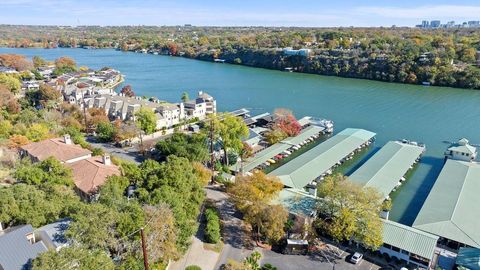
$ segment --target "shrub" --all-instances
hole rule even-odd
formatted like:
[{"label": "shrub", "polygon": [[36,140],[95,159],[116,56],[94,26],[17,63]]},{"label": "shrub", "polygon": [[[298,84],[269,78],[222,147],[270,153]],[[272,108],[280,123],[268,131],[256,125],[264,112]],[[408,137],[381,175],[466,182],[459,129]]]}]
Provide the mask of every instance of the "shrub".
[{"label": "shrub", "polygon": [[184,269],[187,270],[202,270],[201,267],[200,267],[196,265],[192,265],[188,266]]},{"label": "shrub", "polygon": [[220,222],[218,214],[215,209],[211,208],[207,208],[205,211],[205,215],[207,222],[205,232],[205,237],[207,242],[212,243],[218,243],[220,240]]}]

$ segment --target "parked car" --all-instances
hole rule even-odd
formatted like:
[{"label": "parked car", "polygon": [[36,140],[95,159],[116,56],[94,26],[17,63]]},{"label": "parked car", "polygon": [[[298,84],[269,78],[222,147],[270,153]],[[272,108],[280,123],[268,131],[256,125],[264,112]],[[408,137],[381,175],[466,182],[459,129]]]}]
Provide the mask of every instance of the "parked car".
[{"label": "parked car", "polygon": [[350,261],[350,262],[354,264],[358,264],[362,259],[363,258],[363,254],[356,252],[351,256]]}]

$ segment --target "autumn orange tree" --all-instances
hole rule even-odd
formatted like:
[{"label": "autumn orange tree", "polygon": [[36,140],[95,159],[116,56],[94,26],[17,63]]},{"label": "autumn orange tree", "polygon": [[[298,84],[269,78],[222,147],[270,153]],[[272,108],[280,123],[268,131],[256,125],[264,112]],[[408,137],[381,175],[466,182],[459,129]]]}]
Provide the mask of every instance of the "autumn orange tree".
[{"label": "autumn orange tree", "polygon": [[256,232],[258,239],[263,239],[271,243],[280,240],[284,235],[284,225],[288,218],[288,212],[280,205],[270,205],[271,201],[277,197],[283,186],[277,177],[269,176],[260,171],[256,171],[252,175],[237,177],[234,185],[228,188],[228,191],[231,195],[231,199],[239,210],[243,213],[244,219]]}]

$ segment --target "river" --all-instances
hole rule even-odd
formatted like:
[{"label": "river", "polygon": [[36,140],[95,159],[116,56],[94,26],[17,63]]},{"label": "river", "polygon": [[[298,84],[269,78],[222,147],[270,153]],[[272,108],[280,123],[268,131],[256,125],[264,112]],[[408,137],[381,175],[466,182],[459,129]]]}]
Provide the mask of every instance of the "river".
[{"label": "river", "polygon": [[113,50],[57,49],[16,49],[0,48],[0,53],[15,53],[30,56],[38,55],[50,60],[63,56],[71,56],[80,65],[97,69],[107,65],[119,70],[126,75],[125,83],[131,85],[137,95],[154,96],[167,101],[179,101],[182,92],[186,91],[193,97],[198,90],[203,90],[216,97],[219,110],[224,111],[245,107],[256,113],[271,111],[279,107],[290,108],[298,118],[307,115],[335,120],[336,132],[348,127],[364,128],[378,133],[374,149],[383,146],[387,141],[405,138],[425,143],[428,149],[420,164],[405,184],[391,196],[394,200],[390,218],[410,226],[415,218],[442,167],[443,152],[448,145],[443,141],[452,141],[464,136],[474,143],[480,143],[480,91],[470,90],[395,84],[373,81],[284,72],[226,64],[218,64],[175,57],[120,52]]}]

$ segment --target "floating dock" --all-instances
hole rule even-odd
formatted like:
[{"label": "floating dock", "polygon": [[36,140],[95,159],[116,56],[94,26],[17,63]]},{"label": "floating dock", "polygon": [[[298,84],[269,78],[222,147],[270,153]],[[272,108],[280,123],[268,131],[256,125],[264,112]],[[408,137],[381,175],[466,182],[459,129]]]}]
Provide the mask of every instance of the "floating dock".
[{"label": "floating dock", "polygon": [[273,171],[269,175],[277,176],[285,186],[300,189],[302,189],[314,180],[326,174],[331,173],[331,169],[340,164],[344,160],[349,158],[357,151],[373,142],[374,138],[376,134],[367,130],[348,128],[308,151],[284,165]]},{"label": "floating dock", "polygon": [[264,149],[260,152],[256,153],[254,157],[248,159],[241,164],[238,163],[230,167],[230,171],[240,172],[243,166],[243,172],[248,172],[253,170],[257,167],[263,164],[277,155],[289,149],[293,146],[297,145],[303,142],[312,136],[317,135],[323,132],[325,128],[317,126],[309,126],[303,130],[300,134],[295,137],[291,137],[287,138],[282,141]]},{"label": "floating dock", "polygon": [[404,179],[404,175],[411,169],[414,164],[418,162],[426,147],[414,143],[395,141],[390,141],[384,146],[372,157],[352,174],[349,177],[350,180],[363,186],[376,188],[385,198],[398,186],[399,186]]}]

